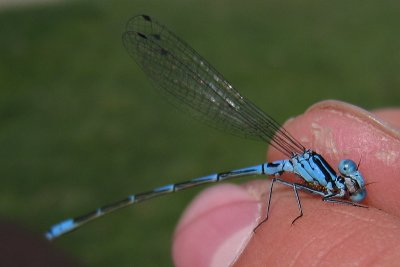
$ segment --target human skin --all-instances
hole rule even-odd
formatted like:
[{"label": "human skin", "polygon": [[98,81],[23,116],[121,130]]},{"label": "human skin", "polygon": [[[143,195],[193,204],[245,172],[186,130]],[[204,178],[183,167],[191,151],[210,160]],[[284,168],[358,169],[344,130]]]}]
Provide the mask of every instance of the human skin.
[{"label": "human skin", "polygon": [[[322,155],[336,170],[340,160],[347,158],[359,163],[359,168],[367,184],[367,198],[361,203],[369,207],[365,208],[322,202],[321,197],[302,192],[299,193],[304,215],[292,225],[292,221],[297,217],[299,213],[292,188],[277,184],[274,188],[269,219],[254,231],[259,222],[264,219],[271,179],[254,180],[242,185],[222,184],[206,189],[191,203],[182,216],[175,232],[172,251],[174,262],[177,267],[188,266],[275,266],[393,266],[400,261],[400,186],[399,182],[400,170],[400,109],[393,108],[370,112],[349,104],[337,101],[323,101],[312,106],[302,115],[288,121],[284,127],[306,147],[314,150]],[[284,156],[271,147],[267,153],[267,162],[285,158]],[[291,174],[283,177],[291,181],[302,181]]]}]

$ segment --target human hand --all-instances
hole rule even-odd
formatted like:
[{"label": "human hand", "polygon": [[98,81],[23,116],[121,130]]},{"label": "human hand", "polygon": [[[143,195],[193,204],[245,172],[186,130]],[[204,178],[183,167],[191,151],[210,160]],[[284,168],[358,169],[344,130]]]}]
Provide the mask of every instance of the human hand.
[{"label": "human hand", "polygon": [[[271,178],[253,181],[243,185],[223,184],[207,189],[192,202],[183,215],[176,229],[173,245],[173,257],[176,266],[249,266],[284,265],[308,266],[335,265],[344,266],[348,265],[363,266],[368,265],[391,266],[400,261],[400,196],[399,174],[400,170],[400,109],[391,109],[381,110],[370,113],[357,107],[338,101],[324,101],[314,105],[303,114],[287,122],[284,127],[305,146],[321,154],[335,169],[340,159],[349,158],[360,163],[360,170],[367,184],[367,198],[362,204],[369,205],[368,209],[322,202],[320,197],[300,192],[304,215],[291,226],[291,222],[299,215],[293,192],[290,188],[277,185],[274,189],[269,219],[259,227],[254,234],[253,230],[264,217]],[[284,158],[276,150],[269,148],[267,160],[271,161]]]}]

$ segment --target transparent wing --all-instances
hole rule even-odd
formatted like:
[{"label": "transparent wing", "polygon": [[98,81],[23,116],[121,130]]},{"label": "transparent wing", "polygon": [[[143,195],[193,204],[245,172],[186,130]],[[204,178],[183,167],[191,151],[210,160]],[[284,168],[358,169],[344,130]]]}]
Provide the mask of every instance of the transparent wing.
[{"label": "transparent wing", "polygon": [[304,147],[273,119],[267,115],[234,89],[230,83],[202,57],[193,49],[164,26],[152,18],[146,15],[140,15],[129,20],[126,27],[126,31],[123,35],[123,43],[129,53],[152,81],[170,101],[196,118],[218,129],[240,136],[264,141],[269,143],[283,153],[289,156],[293,153],[300,153],[304,152]]}]

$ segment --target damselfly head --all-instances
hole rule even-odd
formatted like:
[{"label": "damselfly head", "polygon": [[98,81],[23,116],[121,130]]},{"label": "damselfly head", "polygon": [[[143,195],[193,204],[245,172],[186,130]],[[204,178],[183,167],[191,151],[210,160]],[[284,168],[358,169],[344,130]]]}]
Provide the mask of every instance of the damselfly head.
[{"label": "damselfly head", "polygon": [[349,194],[350,200],[354,202],[360,202],[365,199],[367,193],[366,192],[365,183],[363,178],[361,174],[358,170],[357,164],[353,161],[349,159],[345,159],[340,161],[338,169],[341,174],[345,180],[345,185]]}]

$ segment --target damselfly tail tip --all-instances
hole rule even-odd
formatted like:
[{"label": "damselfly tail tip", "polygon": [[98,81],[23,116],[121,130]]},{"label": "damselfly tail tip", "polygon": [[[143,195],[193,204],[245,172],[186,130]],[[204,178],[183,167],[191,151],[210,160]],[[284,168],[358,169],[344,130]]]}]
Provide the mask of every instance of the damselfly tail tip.
[{"label": "damselfly tail tip", "polygon": [[49,231],[48,230],[45,234],[45,238],[49,241],[53,241],[51,240],[55,239],[55,236]]},{"label": "damselfly tail tip", "polygon": [[45,238],[50,241],[51,241],[57,238],[66,233],[71,231],[76,228],[77,224],[75,223],[73,219],[67,219],[51,227],[45,234]]}]

